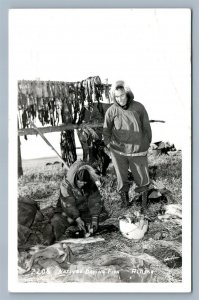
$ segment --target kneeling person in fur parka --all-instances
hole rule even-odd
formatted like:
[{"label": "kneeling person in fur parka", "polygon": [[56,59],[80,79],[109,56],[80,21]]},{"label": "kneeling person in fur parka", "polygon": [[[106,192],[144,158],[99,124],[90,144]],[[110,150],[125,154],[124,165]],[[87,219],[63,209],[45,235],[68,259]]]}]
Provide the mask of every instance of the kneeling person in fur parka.
[{"label": "kneeling person in fur parka", "polygon": [[102,200],[96,182],[98,178],[93,168],[87,164],[81,161],[76,161],[70,168],[67,173],[67,176],[63,180],[60,187],[60,195],[55,213],[51,221],[53,227],[56,240],[58,240],[65,232],[68,227],[72,225],[77,225],[80,230],[86,232],[86,227],[90,227],[90,231],[94,234],[98,230],[99,217],[102,217],[102,213],[105,212]]}]

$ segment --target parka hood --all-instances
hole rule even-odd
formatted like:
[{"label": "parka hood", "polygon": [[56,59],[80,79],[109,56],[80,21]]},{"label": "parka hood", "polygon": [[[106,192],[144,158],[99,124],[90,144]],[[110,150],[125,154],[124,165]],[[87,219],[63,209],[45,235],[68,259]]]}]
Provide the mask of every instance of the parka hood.
[{"label": "parka hood", "polygon": [[134,97],[134,95],[132,91],[129,86],[124,82],[126,81],[120,80],[118,81],[117,81],[112,85],[111,94],[112,99],[114,103],[120,106],[117,102],[115,98],[115,90],[120,87],[124,89],[127,95],[127,100],[128,106],[132,101],[133,103]]},{"label": "parka hood", "polygon": [[71,165],[67,173],[66,178],[70,183],[73,187],[76,187],[75,182],[75,176],[78,171],[85,169],[89,172],[90,175],[92,180],[98,185],[99,185],[99,177],[96,173],[95,171],[91,166],[84,162],[80,160],[77,160]]}]

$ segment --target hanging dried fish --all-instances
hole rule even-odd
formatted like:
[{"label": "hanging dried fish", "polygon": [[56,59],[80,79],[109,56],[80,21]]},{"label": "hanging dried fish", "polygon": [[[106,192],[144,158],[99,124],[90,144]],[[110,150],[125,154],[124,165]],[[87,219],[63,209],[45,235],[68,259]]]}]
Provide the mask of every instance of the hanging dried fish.
[{"label": "hanging dried fish", "polygon": [[64,96],[65,97],[68,99],[69,97],[69,87],[67,83],[63,83],[62,85]]},{"label": "hanging dried fish", "polygon": [[62,124],[62,114],[61,116],[62,105],[61,100],[58,98],[55,99],[56,114],[56,123],[57,127],[61,122]]},{"label": "hanging dried fish", "polygon": [[62,102],[62,112],[61,110],[62,116],[62,120],[64,124],[67,124],[72,123],[72,106],[69,102],[68,104],[67,98],[64,98]]},{"label": "hanging dried fish", "polygon": [[92,97],[93,102],[97,101],[96,93],[96,89],[95,78],[93,78],[95,77],[91,78],[92,92],[93,90]]},{"label": "hanging dried fish", "polygon": [[81,123],[81,119],[83,115],[83,110],[82,110],[84,106],[84,99],[82,97],[82,87],[81,82],[78,82],[74,84],[75,92],[75,105],[76,103],[75,107],[76,117],[75,123],[78,124],[80,124]]},{"label": "hanging dried fish", "polygon": [[106,175],[106,171],[108,167],[111,160],[109,156],[105,153],[104,148],[105,146],[101,138],[102,135],[100,131],[99,134],[92,128],[87,125],[83,126],[83,127],[78,129],[77,132],[83,151],[83,160],[92,164],[95,169],[101,174],[104,176]]},{"label": "hanging dried fish", "polygon": [[[28,127],[29,123],[28,122],[28,113],[26,109],[24,109],[22,113],[22,121],[23,127],[24,129]],[[24,137],[27,141],[27,136],[25,135],[24,136]]]},{"label": "hanging dried fish", "polygon": [[42,83],[39,81],[37,81],[36,84],[36,86],[35,86],[37,98],[42,98]]},{"label": "hanging dried fish", "polygon": [[26,98],[26,107],[27,107],[26,109],[28,117],[28,125],[34,118],[35,113],[34,110],[34,104],[33,99],[31,95],[29,96],[27,93]]},{"label": "hanging dried fish", "polygon": [[78,99],[79,103],[79,111],[77,124],[80,125],[83,121],[85,117],[86,110],[84,101],[85,99],[85,94],[83,84],[83,82],[79,82],[78,85],[78,93],[79,101]]},{"label": "hanging dried fish", "polygon": [[57,83],[58,97],[62,100],[63,99],[63,95],[62,86],[61,82],[59,82]]},{"label": "hanging dried fish", "polygon": [[92,88],[92,81],[91,83],[92,78],[90,76],[87,80],[88,97],[88,109],[91,110],[93,106],[92,103],[93,105],[92,95],[92,91],[93,93]]},{"label": "hanging dried fish", "polygon": [[19,129],[23,128],[22,117],[23,110],[20,108],[18,110],[18,123]]},{"label": "hanging dried fish", "polygon": [[80,142],[82,146],[83,152],[83,160],[88,162],[92,164],[94,161],[93,155],[92,154],[93,140],[97,138],[97,136],[94,130],[88,126],[84,125],[86,126],[82,126],[84,127],[78,129],[77,132]]},{"label": "hanging dried fish", "polygon": [[57,98],[55,96],[55,83],[53,82],[51,82],[50,85],[52,93],[53,96],[51,96],[55,98],[53,99]]},{"label": "hanging dried fish", "polygon": [[72,101],[72,123],[75,124],[76,124],[77,116],[79,109],[78,97],[77,92],[77,84],[70,84],[69,89],[70,94],[70,98]]},{"label": "hanging dried fish", "polygon": [[48,102],[45,98],[44,100],[44,113],[43,111],[44,115],[44,120],[45,124],[49,124],[50,120],[50,114],[49,109]]},{"label": "hanging dried fish", "polygon": [[47,82],[43,82],[42,85],[42,97],[44,98],[48,98],[49,96],[47,86]]},{"label": "hanging dried fish", "polygon": [[21,85],[22,84],[18,83],[18,106],[22,109],[26,104],[26,97],[23,93],[22,95]]},{"label": "hanging dried fish", "polygon": [[67,164],[69,166],[77,160],[76,149],[74,134],[74,130],[67,130],[61,132],[61,142],[60,140],[61,154],[63,159]]},{"label": "hanging dried fish", "polygon": [[42,109],[44,105],[44,99],[41,97],[37,97],[37,106],[38,110]]},{"label": "hanging dried fish", "polygon": [[83,150],[83,161],[84,161],[88,162],[89,160],[89,147],[88,143],[89,137],[85,131],[81,128],[78,128],[77,130],[77,134]]},{"label": "hanging dried fish", "polygon": [[37,98],[37,94],[36,87],[36,83],[37,82],[33,81],[31,83],[31,93],[36,100]]},{"label": "hanging dried fish", "polygon": [[110,104],[111,96],[110,95],[111,85],[108,84],[108,79],[106,79],[106,82],[104,86],[104,90],[105,96],[109,101]]},{"label": "hanging dried fish", "polygon": [[[71,123],[80,125],[83,121],[88,110],[92,119],[92,112],[94,107],[94,103],[97,102],[98,111],[100,112],[103,119],[104,115],[102,104],[99,100],[103,100],[102,94],[104,90],[99,76],[89,77],[81,82],[69,83],[64,82],[38,81],[22,81],[18,82],[18,101],[20,125],[24,128],[28,128],[29,121],[33,121],[37,116],[43,126],[50,123],[52,127],[63,123],[66,124]],[[95,148],[96,137],[93,137],[93,132],[87,128],[79,131],[80,139],[84,145],[84,152],[90,149],[88,152],[87,159],[92,160],[96,160],[90,148]],[[74,142],[71,150],[69,145],[74,139],[74,132],[70,133],[67,133],[67,138],[70,142],[66,145],[68,150],[64,150],[65,156],[68,155],[68,164],[75,159],[76,151],[74,148]]]},{"label": "hanging dried fish", "polygon": [[32,93],[31,84],[31,82],[27,82],[26,85],[27,93],[29,97]]},{"label": "hanging dried fish", "polygon": [[94,79],[96,85],[99,86],[101,85],[101,80],[99,76],[95,76]]},{"label": "hanging dried fish", "polygon": [[54,82],[54,97],[59,98],[60,97],[59,90],[58,83]]},{"label": "hanging dried fish", "polygon": [[25,81],[23,80],[20,85],[21,93],[25,95],[26,97],[27,91],[27,86]]},{"label": "hanging dried fish", "polygon": [[51,126],[55,126],[55,114],[54,116],[55,108],[55,104],[53,98],[49,98],[49,102],[48,105],[49,109],[50,121]]},{"label": "hanging dried fish", "polygon": [[101,83],[101,81],[99,76],[95,76],[97,77],[94,77],[95,87],[96,99],[98,102],[103,100],[102,94],[103,92],[103,87]]},{"label": "hanging dried fish", "polygon": [[44,120],[44,111],[43,106],[42,108],[38,110],[38,118],[42,125],[43,127],[45,123]]},{"label": "hanging dried fish", "polygon": [[36,102],[37,102],[33,95],[31,93],[30,97],[30,101],[31,111],[32,120],[34,120],[36,118],[37,114],[36,115],[37,109]]},{"label": "hanging dried fish", "polygon": [[47,83],[47,90],[48,96],[49,98],[53,98],[54,96],[53,91],[52,84],[49,80]]}]

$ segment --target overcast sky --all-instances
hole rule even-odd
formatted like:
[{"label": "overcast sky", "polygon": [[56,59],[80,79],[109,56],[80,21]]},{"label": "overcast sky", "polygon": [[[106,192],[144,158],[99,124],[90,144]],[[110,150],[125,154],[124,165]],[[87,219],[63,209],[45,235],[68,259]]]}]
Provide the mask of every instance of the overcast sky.
[{"label": "overcast sky", "polygon": [[[9,26],[9,69],[10,95],[9,100],[13,107],[10,111],[10,119],[14,118],[14,107],[17,112],[17,80],[33,80],[38,79],[42,80],[79,81],[98,74],[103,82],[107,77],[110,83],[121,78],[130,85],[135,96],[135,100],[143,103],[147,110],[150,119],[165,120],[165,124],[156,123],[152,124],[153,142],[161,140],[175,143],[177,147],[181,149],[190,136],[191,96],[191,65],[190,61],[191,23],[190,9],[103,9],[89,10],[85,9],[27,10],[11,10],[9,16],[10,21]],[[29,136],[27,142],[21,136],[22,148],[22,158],[29,158],[49,156],[55,156],[52,151],[39,137]],[[46,134],[46,136],[60,153],[59,140],[60,134]]]}]

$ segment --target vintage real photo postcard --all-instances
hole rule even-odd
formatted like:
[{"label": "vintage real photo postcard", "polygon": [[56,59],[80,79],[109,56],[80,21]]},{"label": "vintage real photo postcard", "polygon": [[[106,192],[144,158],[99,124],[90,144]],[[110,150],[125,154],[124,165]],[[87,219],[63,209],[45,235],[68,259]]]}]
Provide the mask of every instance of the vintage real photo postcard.
[{"label": "vintage real photo postcard", "polygon": [[15,292],[191,292],[191,9],[124,9],[10,9],[9,14],[9,291]]}]

